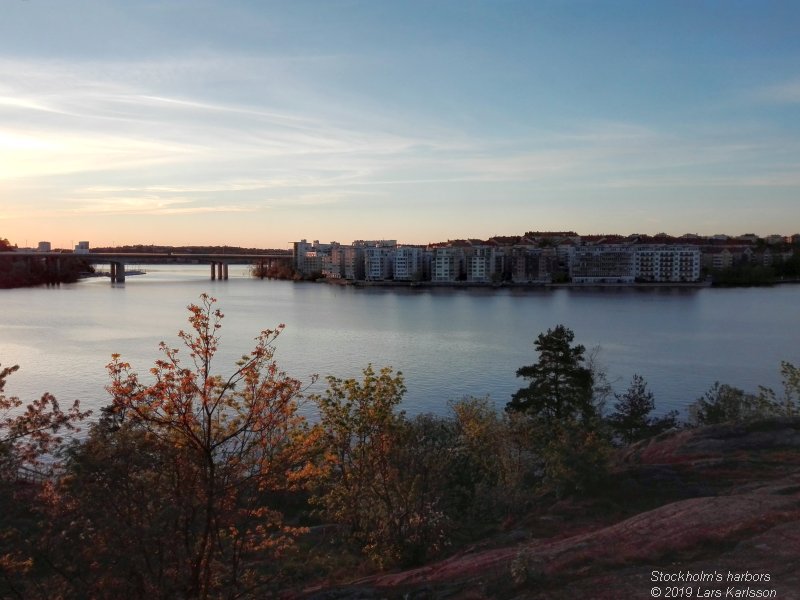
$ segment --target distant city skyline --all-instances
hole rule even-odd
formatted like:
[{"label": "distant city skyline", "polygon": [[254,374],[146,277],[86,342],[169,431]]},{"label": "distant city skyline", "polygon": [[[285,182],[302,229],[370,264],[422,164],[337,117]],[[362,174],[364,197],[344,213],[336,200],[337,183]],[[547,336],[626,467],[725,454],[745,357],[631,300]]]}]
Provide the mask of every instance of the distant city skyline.
[{"label": "distant city skyline", "polygon": [[377,2],[370,0],[217,1],[5,0],[0,21],[0,235],[21,246],[48,240],[55,247],[69,247],[84,239],[97,246],[137,243],[288,248],[293,240],[395,239],[420,244],[449,239],[517,235],[527,230],[573,230],[587,234],[795,234],[800,227],[800,6],[793,2],[488,1],[464,0]]},{"label": "distant city skyline", "polygon": [[646,239],[659,239],[660,234],[677,240],[685,237],[712,240],[746,240],[749,244],[755,238],[772,243],[778,238],[785,243],[795,244],[800,232],[792,234],[777,232],[766,234],[755,232],[747,232],[736,234],[721,232],[714,234],[698,234],[694,232],[679,234],[668,232],[658,232],[651,234],[640,232],[584,232],[576,231],[572,228],[563,228],[558,230],[552,230],[521,232],[507,232],[482,237],[465,235],[439,239],[431,239],[424,242],[413,242],[395,237],[386,237],[364,236],[360,238],[344,237],[337,239],[321,236],[306,236],[288,243],[288,249],[281,246],[250,246],[238,244],[232,242],[218,243],[181,244],[168,242],[150,243],[135,240],[123,243],[112,242],[108,244],[94,243],[90,240],[71,241],[65,245],[53,244],[50,240],[24,241],[9,240],[10,244],[21,248],[45,250],[80,250],[87,252],[97,248],[134,246],[177,247],[219,247],[265,249],[273,249],[278,250],[289,249],[298,242],[318,242],[324,245],[334,244],[345,244],[367,241],[382,242],[391,241],[403,246],[425,246],[464,241],[487,241],[504,238],[525,238],[527,233],[535,233],[537,238],[544,234],[552,234],[558,238],[563,234],[573,234],[584,241],[601,238]]}]

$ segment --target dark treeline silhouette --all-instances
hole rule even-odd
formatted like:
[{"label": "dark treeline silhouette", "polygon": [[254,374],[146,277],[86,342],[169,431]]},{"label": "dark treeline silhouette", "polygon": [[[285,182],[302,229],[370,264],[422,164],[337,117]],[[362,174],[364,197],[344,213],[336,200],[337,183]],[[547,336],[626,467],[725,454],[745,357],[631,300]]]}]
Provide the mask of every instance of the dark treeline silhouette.
[{"label": "dark treeline silhouette", "polygon": [[59,263],[57,269],[52,262],[35,258],[31,259],[17,256],[13,253],[0,253],[0,288],[9,288],[26,287],[49,284],[72,283],[78,280],[81,274],[92,270],[91,266],[85,261],[77,257],[62,256],[58,259]]}]

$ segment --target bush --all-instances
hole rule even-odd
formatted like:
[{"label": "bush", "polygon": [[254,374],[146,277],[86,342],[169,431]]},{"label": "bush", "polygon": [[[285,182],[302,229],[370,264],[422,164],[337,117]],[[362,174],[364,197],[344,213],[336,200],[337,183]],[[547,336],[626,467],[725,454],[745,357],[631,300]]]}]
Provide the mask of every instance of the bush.
[{"label": "bush", "polygon": [[443,510],[442,484],[448,480],[451,434],[443,420],[424,415],[410,421],[397,408],[405,391],[402,375],[386,367],[376,374],[370,365],[364,371],[363,380],[329,378],[325,394],[312,397],[319,407],[321,438],[328,467],[317,485],[317,494],[313,501],[321,506],[326,517],[346,526],[349,537],[378,565],[400,564],[406,566],[420,563],[441,549],[447,541],[448,520]]},{"label": "bush", "polygon": [[688,407],[690,425],[699,426],[717,424],[727,422],[741,422],[763,418],[778,414],[778,410],[775,404],[764,395],[757,396],[732,386],[716,382],[707,392]]},{"label": "bush", "polygon": [[539,430],[543,440],[541,454],[543,473],[543,483],[559,497],[575,494],[583,494],[595,490],[606,480],[611,449],[607,439],[595,428],[588,428],[583,424],[568,419]]}]

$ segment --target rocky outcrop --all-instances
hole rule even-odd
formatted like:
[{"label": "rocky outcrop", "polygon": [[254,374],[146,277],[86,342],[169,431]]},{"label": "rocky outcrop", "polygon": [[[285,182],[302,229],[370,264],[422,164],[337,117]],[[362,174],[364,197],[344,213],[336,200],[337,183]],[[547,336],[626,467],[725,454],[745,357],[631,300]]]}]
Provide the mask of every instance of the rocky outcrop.
[{"label": "rocky outcrop", "polygon": [[[664,595],[667,587],[689,587],[694,598],[705,589],[711,597],[770,597],[724,594],[773,594],[779,598],[800,598],[800,419],[778,419],[743,425],[727,425],[667,433],[627,449],[619,455],[615,477],[623,505],[625,492],[665,499],[664,503],[611,523],[590,524],[578,532],[536,540],[534,527],[516,544],[494,549],[467,551],[425,567],[358,580],[345,587],[307,590],[306,597],[319,598],[648,598],[655,587]],[[694,577],[711,577],[712,581],[689,581]],[[631,496],[632,503],[642,503],[642,498]]]}]

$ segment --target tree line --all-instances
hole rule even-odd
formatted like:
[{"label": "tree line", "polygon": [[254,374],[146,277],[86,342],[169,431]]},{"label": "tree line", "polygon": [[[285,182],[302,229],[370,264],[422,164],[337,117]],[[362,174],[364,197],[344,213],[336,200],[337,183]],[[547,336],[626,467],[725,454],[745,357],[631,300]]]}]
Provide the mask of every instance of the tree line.
[{"label": "tree line", "polygon": [[[283,372],[273,358],[282,326],[263,331],[227,377],[214,372],[223,315],[207,295],[189,307],[189,330],[179,332],[180,348],[161,343],[159,357],[145,376],[115,354],[108,366],[110,403],[81,436],[66,442],[59,435],[77,427],[89,416],[77,403],[65,411],[49,393],[25,408],[19,399],[3,395],[5,383],[16,367],[0,370],[0,496],[6,509],[0,516],[0,596],[23,598],[261,598],[314,577],[352,574],[360,569],[418,565],[522,516],[538,498],[589,494],[607,483],[613,449],[681,425],[675,412],[654,418],[655,403],[644,379],[637,375],[624,393],[615,395],[571,330],[561,324],[536,337],[537,362],[516,371],[527,382],[500,412],[487,397],[451,401],[447,416],[407,415],[400,409],[405,389],[402,373],[366,366],[360,378],[329,378],[323,393],[309,394],[307,385]],[[692,406],[690,415],[693,425],[797,412],[800,374],[792,364],[783,363],[784,394],[765,389],[755,396],[718,383]],[[318,418],[313,423],[301,416],[304,403],[314,405]],[[33,483],[22,475],[41,473]]]},{"label": "tree line", "polygon": [[0,289],[33,286],[47,284],[70,283],[77,281],[81,273],[93,270],[87,262],[76,257],[64,256],[59,258],[59,267],[57,271],[52,269],[44,260],[32,260],[14,255],[15,247],[10,244],[7,239],[0,238]]}]

